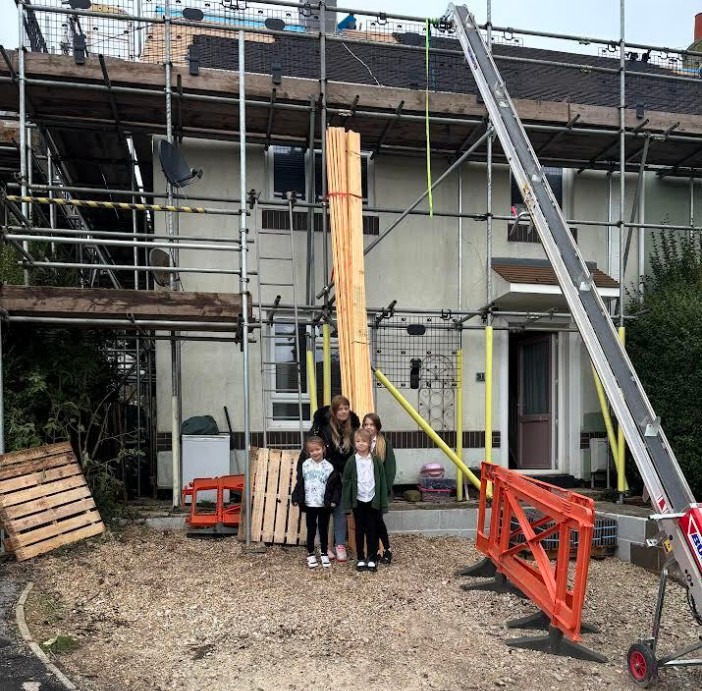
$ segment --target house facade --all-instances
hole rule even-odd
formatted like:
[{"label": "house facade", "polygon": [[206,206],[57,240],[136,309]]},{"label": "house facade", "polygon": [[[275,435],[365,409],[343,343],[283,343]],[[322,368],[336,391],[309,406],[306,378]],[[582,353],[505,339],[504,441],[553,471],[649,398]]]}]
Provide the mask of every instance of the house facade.
[{"label": "house facade", "polygon": [[[463,396],[464,461],[473,467],[485,458],[485,334],[480,316],[466,321],[464,330],[449,328],[458,314],[494,306],[493,461],[534,474],[568,474],[585,481],[590,478],[590,438],[607,436],[584,343],[567,315],[567,308],[534,230],[528,224],[496,219],[492,226],[491,295],[487,294],[487,237],[485,220],[455,217],[461,213],[484,213],[487,194],[486,163],[474,162],[451,174],[433,194],[434,217],[429,217],[426,202],[417,208],[425,214],[410,215],[365,256],[367,304],[379,310],[395,300],[398,315],[375,326],[373,311],[369,315],[371,342],[383,346],[374,352],[375,362],[450,443],[455,444],[455,350],[464,349]],[[273,326],[264,323],[277,293],[288,306],[294,301],[290,286],[258,286],[258,282],[287,282],[291,265],[288,233],[263,237],[267,231],[288,228],[288,208],[267,205],[264,200],[280,200],[294,184],[304,200],[305,174],[310,175],[309,155],[289,147],[247,147],[247,189],[255,189],[261,200],[248,220],[251,235],[250,266],[261,274],[250,279],[256,315],[261,295],[263,328],[252,336],[250,369],[253,443],[261,443],[264,427],[271,446],[299,444],[299,422],[292,342],[292,311],[277,310]],[[548,176],[567,218],[596,224],[573,226],[579,249],[593,270],[600,293],[610,305],[619,297],[619,230],[604,224],[619,217],[619,176],[600,171],[548,168]],[[237,344],[185,342],[182,346],[183,417],[210,413],[225,430],[224,405],[229,409],[235,431],[242,430],[242,355]],[[404,210],[427,188],[424,158],[384,154],[365,160],[364,207]],[[416,426],[386,390],[376,388],[377,411],[397,448],[398,483],[414,483],[422,463],[440,460],[453,475],[453,466]],[[185,139],[181,149],[189,164],[205,171],[197,192],[222,198],[238,196],[238,145]],[[690,222],[690,182],[646,173],[641,220],[663,226]],[[404,308],[406,321],[441,325],[416,388],[410,387],[412,336],[396,325]],[[239,219],[181,215],[178,229],[182,235],[237,239]],[[158,430],[165,441],[170,431],[170,350],[167,342],[157,344]],[[521,203],[506,165],[494,165],[492,173],[493,214],[507,216]],[[638,288],[638,278],[646,269],[649,231],[635,230],[624,282],[629,301]],[[294,233],[294,275],[299,304],[303,304],[309,256],[305,223]],[[236,292],[238,276],[181,275],[184,290]],[[364,235],[367,246],[400,214],[365,211]],[[206,257],[181,251],[181,265],[234,266],[237,260],[230,254],[213,252]],[[324,284],[321,232],[314,232],[314,284],[318,292]],[[169,450],[159,451],[159,485],[169,486]],[[637,178],[633,173],[626,176],[627,216],[634,198]],[[303,427],[310,424],[309,392],[303,371]],[[697,224],[702,213],[702,190],[694,190],[692,213]],[[432,174],[437,178],[450,163],[443,157],[432,159]],[[316,338],[318,363],[322,355],[318,327],[301,327]],[[258,251],[283,258],[279,261],[257,259]],[[292,177],[290,170],[294,156],[300,157]],[[334,375],[334,393],[339,393],[339,377]],[[306,215],[306,210],[296,206],[292,213]]]}]

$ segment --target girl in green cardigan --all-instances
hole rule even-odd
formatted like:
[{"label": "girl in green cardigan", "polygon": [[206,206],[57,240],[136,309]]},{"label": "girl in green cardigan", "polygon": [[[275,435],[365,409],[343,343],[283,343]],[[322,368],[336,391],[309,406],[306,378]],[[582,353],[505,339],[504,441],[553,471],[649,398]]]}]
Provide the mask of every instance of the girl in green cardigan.
[{"label": "girl in green cardigan", "polygon": [[[396,473],[396,461],[393,446],[381,432],[382,424],[378,415],[374,413],[369,413],[364,416],[362,426],[366,430],[371,434],[371,452],[380,459],[383,465],[388,495],[389,500],[392,496],[392,490]],[[388,531],[381,513],[379,525],[379,537],[383,547],[383,554],[379,561],[384,564],[391,564],[392,558],[392,551],[390,545]]]},{"label": "girl in green cardigan", "polygon": [[[361,571],[366,570],[375,571],[377,567],[378,528],[381,515],[387,510],[388,498],[384,469],[380,460],[370,452],[371,436],[366,430],[359,429],[354,434],[355,455],[346,462],[343,473],[342,494],[342,502],[345,514],[353,512],[356,526],[356,544],[357,570]],[[366,554],[366,543],[369,549]]]}]

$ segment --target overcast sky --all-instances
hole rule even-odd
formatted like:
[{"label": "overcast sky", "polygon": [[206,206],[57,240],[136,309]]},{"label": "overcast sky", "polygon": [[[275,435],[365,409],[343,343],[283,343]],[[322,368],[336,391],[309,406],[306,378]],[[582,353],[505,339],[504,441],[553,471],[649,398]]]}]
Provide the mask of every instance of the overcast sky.
[{"label": "overcast sky", "polygon": [[[619,0],[583,0],[577,3],[564,0],[492,0],[493,23],[497,25],[615,39],[619,36]],[[684,49],[692,42],[695,13],[702,12],[702,0],[627,0],[626,27],[627,39],[635,43],[644,43]],[[338,0],[338,4],[384,11],[421,16],[428,12],[434,17],[443,14],[448,3],[422,0]],[[0,0],[0,43],[8,48],[17,46],[17,21],[14,0]],[[487,0],[474,0],[466,3],[481,21],[485,21]],[[530,39],[528,45],[541,45],[534,39]],[[110,0],[103,0],[103,4],[110,4]],[[41,0],[35,0],[35,4],[41,4]],[[118,3],[124,7],[125,0]],[[182,3],[187,6],[187,0]]]}]

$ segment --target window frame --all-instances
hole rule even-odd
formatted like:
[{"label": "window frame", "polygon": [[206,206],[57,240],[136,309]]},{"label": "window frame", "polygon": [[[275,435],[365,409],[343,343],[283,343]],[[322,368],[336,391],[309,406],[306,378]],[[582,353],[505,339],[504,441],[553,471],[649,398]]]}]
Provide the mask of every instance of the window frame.
[{"label": "window frame", "polygon": [[[295,328],[293,316],[286,314],[277,319],[273,324],[267,324],[266,331],[268,345],[267,354],[272,366],[264,369],[266,381],[262,383],[268,393],[266,397],[266,409],[265,413],[270,430],[282,431],[299,429],[299,421],[295,419],[275,419],[274,414],[274,403],[280,403],[297,404],[297,391],[280,391],[276,389],[277,366],[276,353],[276,326],[285,325]],[[322,362],[323,344],[321,336],[321,327],[314,327],[306,326],[305,330],[308,338],[311,329],[315,329],[315,364]],[[302,392],[301,397],[302,406],[310,406],[310,397],[308,389],[308,383],[305,369],[301,383]],[[338,341],[337,337],[331,337],[331,353],[338,353]],[[309,428],[315,411],[310,410],[309,418],[305,417],[303,421],[303,427]],[[301,347],[300,356],[306,367],[306,347]],[[317,379],[318,399],[318,406],[323,405],[318,393],[322,383]],[[332,357],[332,368],[334,362]]]},{"label": "window frame", "polygon": [[[542,244],[537,231],[533,226],[531,219],[527,219],[518,223],[509,222],[507,228],[507,243],[534,244]],[[527,209],[512,173],[510,171],[509,208],[509,214],[517,216]],[[551,183],[550,176],[552,176],[557,172],[560,176],[560,194],[553,193],[557,202],[562,210],[565,196],[565,184],[566,178],[564,169],[553,166],[543,166],[542,169],[550,185]],[[531,226],[531,239],[524,239],[515,236],[519,231]],[[515,199],[515,191],[519,196],[522,201],[518,202]],[[574,235],[577,242],[577,230],[575,230]]]},{"label": "window frame", "polygon": [[[276,196],[275,183],[275,156],[280,148],[301,149],[304,147],[289,147],[271,146],[265,153],[265,174],[267,189],[267,198],[271,200],[283,198],[281,193]],[[366,187],[367,197],[363,201],[363,206],[364,210],[375,205],[375,162],[371,151],[361,151],[361,157],[366,160]],[[312,157],[308,148],[304,153],[305,185],[305,201],[310,204],[314,201],[306,198],[311,167]],[[321,149],[315,149],[313,154],[321,156]],[[316,189],[314,193],[319,193]]]}]

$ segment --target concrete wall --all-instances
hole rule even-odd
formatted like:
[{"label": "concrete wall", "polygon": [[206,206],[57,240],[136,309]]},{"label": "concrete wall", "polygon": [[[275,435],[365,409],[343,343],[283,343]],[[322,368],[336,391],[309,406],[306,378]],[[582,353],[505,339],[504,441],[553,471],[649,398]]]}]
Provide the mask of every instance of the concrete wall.
[{"label": "concrete wall", "polygon": [[[410,216],[366,257],[367,304],[379,308],[396,299],[399,307],[456,309],[458,305],[458,219],[444,217]],[[243,429],[242,360],[238,346],[231,343],[184,342],[182,348],[183,419],[198,414],[212,414],[222,429],[226,429],[223,408],[227,404],[235,430]],[[563,334],[558,339],[559,415],[558,471],[581,475],[580,432],[586,421],[599,413],[588,361],[578,334]],[[184,192],[234,198],[239,197],[239,154],[237,145],[186,139],[181,149],[191,166],[204,168],[204,178]],[[374,162],[371,178],[374,205],[404,210],[427,186],[423,159],[380,155]],[[488,302],[486,290],[486,223],[464,220],[462,237],[463,275],[461,294],[463,309],[478,309]],[[564,203],[566,215],[583,220],[606,221],[610,212],[608,182],[605,174],[564,172]],[[464,430],[480,430],[484,424],[484,383],[476,381],[476,375],[484,371],[484,331],[468,330],[462,335],[465,358],[464,393]],[[495,331],[493,417],[494,429],[501,431],[502,445],[494,450],[494,461],[507,464],[508,330]],[[182,214],[176,216],[181,235],[238,239],[239,217]],[[578,226],[578,245],[586,260],[596,262],[599,268],[616,276],[619,265],[610,258],[610,231],[604,226]],[[157,343],[158,431],[167,433],[171,427],[170,343]],[[471,162],[462,171],[463,209],[467,212],[484,213],[486,198],[486,166]],[[540,244],[507,242],[508,223],[496,220],[493,225],[493,257],[546,258]],[[261,200],[270,199],[272,174],[261,146],[248,148],[246,188],[261,191]],[[180,266],[239,268],[238,254],[218,251],[200,252],[185,250],[180,253]],[[239,292],[238,276],[181,274],[184,290]],[[263,425],[259,345],[251,346],[251,429],[260,430]],[[387,430],[412,430],[417,428],[384,390],[378,390],[378,411]],[[493,167],[493,210],[497,215],[510,212],[510,173],[504,165]],[[439,451],[400,450],[400,480],[412,481],[422,463],[442,459]],[[458,174],[453,174],[434,193],[434,210],[442,212],[458,211]],[[303,302],[306,267],[306,232],[295,232],[295,273],[299,303]],[[266,280],[288,280],[289,262],[267,262],[262,270]],[[322,236],[315,233],[315,287],[322,286]],[[286,236],[266,239],[266,254],[275,243],[279,256],[290,256]],[[263,302],[271,302],[276,293],[282,293],[283,302],[292,302],[292,292],[284,288],[263,289]],[[471,464],[483,460],[484,449],[465,449],[463,458]],[[156,156],[154,189],[166,188]],[[629,263],[626,281],[635,282],[640,270],[634,261]],[[437,158],[431,164],[436,179],[449,163]],[[385,229],[398,214],[380,214],[380,230]],[[156,214],[156,232],[165,233],[165,216]],[[256,245],[249,252],[249,268],[257,270]],[[648,191],[649,205],[657,209],[664,203]],[[250,230],[261,225],[261,211],[249,223]],[[417,406],[419,392],[407,391],[410,402]],[[619,214],[615,180],[613,205],[615,219]],[[627,181],[627,196],[633,197],[634,177]],[[212,202],[212,206],[237,208],[236,203]],[[257,296],[256,279],[252,278],[251,291]],[[499,318],[495,327],[507,326]]]}]

